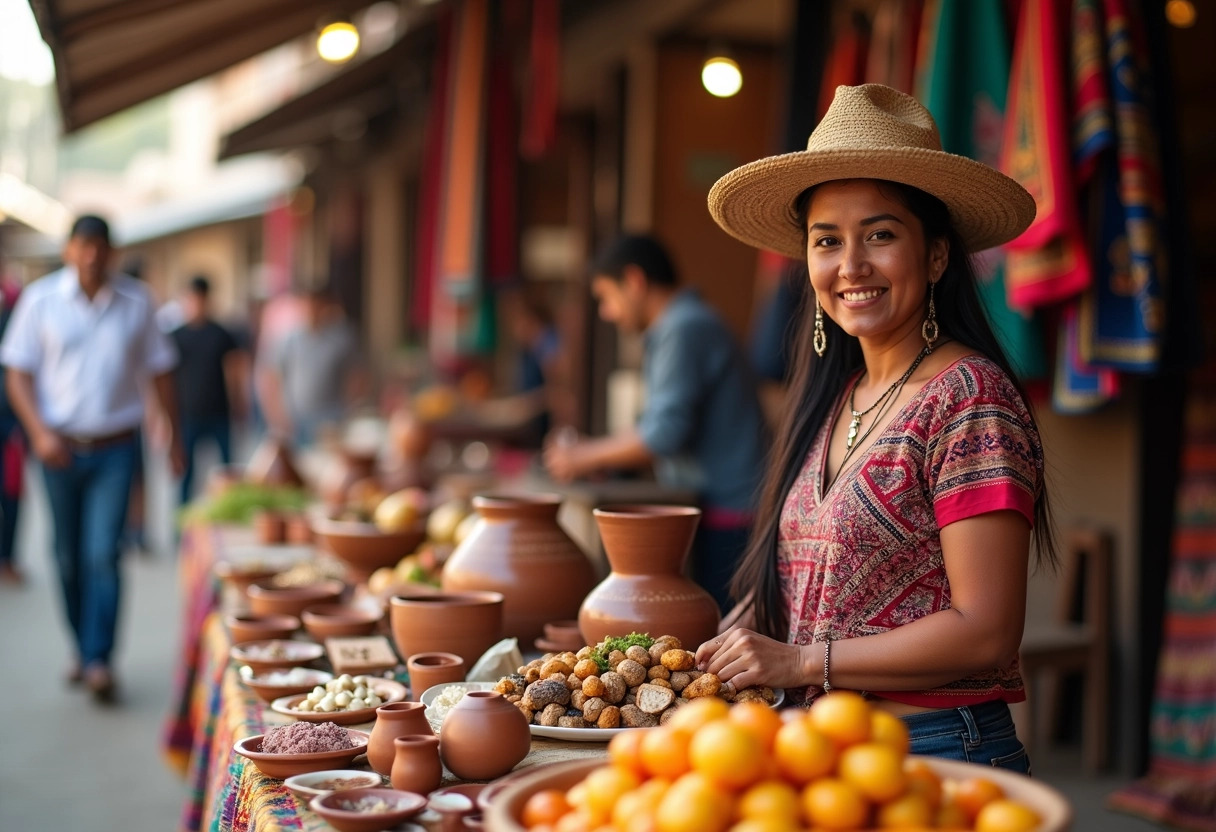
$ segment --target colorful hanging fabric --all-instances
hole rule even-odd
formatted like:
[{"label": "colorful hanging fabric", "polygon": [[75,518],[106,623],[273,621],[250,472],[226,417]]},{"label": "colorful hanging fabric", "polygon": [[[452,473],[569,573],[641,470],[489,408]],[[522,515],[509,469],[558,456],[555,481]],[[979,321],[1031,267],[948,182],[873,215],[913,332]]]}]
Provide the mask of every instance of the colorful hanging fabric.
[{"label": "colorful hanging fabric", "polygon": [[560,78],[560,8],[558,0],[533,0],[530,40],[529,68],[520,141],[520,152],[524,158],[534,160],[541,157],[551,149],[556,139],[558,99]]},{"label": "colorful hanging fabric", "polygon": [[913,94],[917,52],[924,0],[884,0],[875,13],[872,23],[865,75],[866,83],[881,83],[909,94]]},{"label": "colorful hanging fabric", "polygon": [[1120,390],[1118,375],[1111,371],[1093,367],[1086,362],[1080,351],[1080,337],[1079,306],[1075,301],[1063,308],[1058,329],[1057,347],[1052,389],[1052,406],[1058,412],[1077,415],[1094,411],[1116,398]]},{"label": "colorful hanging fabric", "polygon": [[1148,775],[1111,795],[1111,807],[1192,832],[1216,832],[1216,365],[1209,364],[1207,370],[1192,377],[1185,421],[1186,428],[1176,512],[1176,525],[1167,594],[1163,637],[1150,722],[1150,761]]},{"label": "colorful hanging fabric", "polygon": [[1062,65],[1062,7],[1053,0],[1024,0],[1021,10],[1010,78],[1004,144],[1000,168],[1028,190],[1037,203],[1037,216],[1027,231],[1007,246],[1008,303],[1017,308],[1034,308],[1070,299],[1091,285],[1091,272],[1075,197],[1075,186],[1070,160],[1069,130],[1065,104],[1065,76]]},{"label": "colorful hanging fabric", "polygon": [[864,19],[859,19],[858,14],[850,14],[845,25],[833,40],[833,45],[826,59],[819,94],[819,105],[817,111],[817,121],[822,119],[835,96],[836,88],[841,85],[855,86],[864,83],[868,42],[868,36]]},{"label": "colorful hanging fabric", "polygon": [[437,277],[438,220],[442,202],[443,171],[445,167],[447,120],[450,91],[448,83],[452,30],[450,13],[442,12],[436,24],[436,46],[430,87],[431,92],[427,110],[415,227],[415,263],[412,300],[412,320],[419,329],[427,330],[431,322]]},{"label": "colorful hanging fabric", "polygon": [[[1113,130],[1101,131],[1106,138],[1092,217],[1096,228],[1094,287],[1081,300],[1081,354],[1092,364],[1135,372],[1150,372],[1156,369],[1163,323],[1163,302],[1161,296],[1164,262],[1159,223],[1164,203],[1157,144],[1143,91],[1139,44],[1133,34],[1125,0],[1101,0],[1105,19],[1105,65],[1109,79],[1107,111],[1113,113]],[[1097,0],[1078,0],[1079,5],[1096,6]]]},{"label": "colorful hanging fabric", "polygon": [[[934,0],[925,6],[917,97],[925,104],[938,124],[945,150],[997,166],[1001,155],[1002,133],[1009,79],[1009,47],[1000,0]],[[1011,308],[1007,295],[1004,258],[999,250],[986,252],[975,261],[980,294],[996,333],[1021,379],[1041,378],[1048,374],[1040,326],[1028,313]]]}]

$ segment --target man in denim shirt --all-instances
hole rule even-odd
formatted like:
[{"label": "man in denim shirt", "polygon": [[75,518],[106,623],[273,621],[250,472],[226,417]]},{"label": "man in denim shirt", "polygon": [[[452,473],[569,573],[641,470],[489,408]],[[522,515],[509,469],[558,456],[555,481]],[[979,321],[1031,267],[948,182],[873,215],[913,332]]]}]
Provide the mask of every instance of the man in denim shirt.
[{"label": "man in denim shirt", "polygon": [[680,289],[670,258],[659,243],[651,237],[629,235],[618,239],[604,251],[593,270],[592,291],[598,302],[600,317],[626,332],[644,332],[643,375],[646,405],[634,429],[621,435],[582,441],[572,445],[550,444],[545,453],[545,466],[556,479],[566,481],[604,469],[635,469],[653,466],[659,482],[699,493],[703,514],[693,552],[693,577],[714,596],[723,612],[731,606],[727,586],[746,546],[755,498],[761,478],[767,437],[759,401],[745,359],[720,317],[691,289]]}]

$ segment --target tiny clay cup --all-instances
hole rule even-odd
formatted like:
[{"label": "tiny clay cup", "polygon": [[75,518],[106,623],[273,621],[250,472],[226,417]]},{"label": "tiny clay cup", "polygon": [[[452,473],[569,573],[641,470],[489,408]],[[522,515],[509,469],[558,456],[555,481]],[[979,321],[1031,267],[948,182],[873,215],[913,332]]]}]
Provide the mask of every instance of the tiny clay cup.
[{"label": "tiny clay cup", "polygon": [[432,735],[428,736],[422,735],[401,736],[394,739],[395,754],[390,777],[393,788],[422,795],[427,795],[441,784],[443,774],[440,756],[440,739]]},{"label": "tiny clay cup", "polygon": [[411,699],[418,700],[427,689],[437,685],[464,681],[466,673],[466,666],[464,660],[456,654],[440,652],[418,653],[408,658],[407,663]]},{"label": "tiny clay cup", "polygon": [[370,737],[367,754],[368,762],[372,769],[383,775],[390,775],[397,752],[394,743],[395,739],[404,736],[434,736],[433,730],[425,716],[425,706],[417,702],[395,702],[377,708],[375,721]]}]

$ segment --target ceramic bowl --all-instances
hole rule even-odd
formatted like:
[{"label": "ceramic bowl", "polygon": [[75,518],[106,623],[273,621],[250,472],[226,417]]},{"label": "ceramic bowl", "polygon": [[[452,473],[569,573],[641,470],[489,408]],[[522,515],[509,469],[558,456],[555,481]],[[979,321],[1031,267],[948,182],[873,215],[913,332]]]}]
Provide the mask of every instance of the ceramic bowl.
[{"label": "ceramic bowl", "polygon": [[336,604],[329,604],[309,607],[300,616],[306,630],[311,636],[319,641],[331,638],[369,635],[373,633],[384,616],[383,610],[378,608]]},{"label": "ceramic bowl", "polygon": [[[1055,789],[1029,777],[989,766],[924,757],[914,757],[923,761],[941,778],[959,780],[977,776],[988,778],[1001,787],[1007,796],[1032,808],[1042,820],[1034,832],[1065,832],[1071,828],[1072,810],[1066,799]],[[566,790],[578,783],[591,772],[607,764],[601,759],[586,759],[536,766],[511,777],[510,783],[491,796],[487,810],[487,828],[492,832],[526,832],[520,820],[523,806],[532,795],[544,789]],[[482,792],[483,802],[488,792]]]},{"label": "ceramic bowl", "polygon": [[277,587],[262,583],[251,584],[246,590],[252,612],[256,615],[284,614],[298,616],[309,607],[337,602],[345,588],[344,584],[337,580],[326,580],[311,585],[292,587]]},{"label": "ceramic bowl", "polygon": [[234,644],[267,639],[288,639],[301,627],[300,619],[293,615],[230,615],[225,616],[224,622]]},{"label": "ceramic bowl", "polygon": [[[369,788],[334,792],[314,798],[309,804],[310,808],[340,832],[377,832],[394,827],[419,813],[426,807],[427,798],[418,794],[387,788]],[[343,804],[368,799],[379,799],[391,804],[397,804],[397,808],[389,811],[372,813],[347,810],[342,808]]]},{"label": "ceramic bowl", "polygon": [[425,652],[450,652],[462,657],[467,667],[472,668],[485,651],[499,641],[502,632],[504,595],[494,592],[467,591],[393,596],[390,600],[390,622],[392,635],[399,654],[406,657]]},{"label": "ceramic bowl", "polygon": [[373,788],[382,786],[383,778],[375,772],[332,769],[295,775],[284,780],[284,784],[300,802],[307,804],[313,798],[334,792],[358,788]]},{"label": "ceramic bowl", "polygon": [[249,666],[256,675],[272,670],[302,666],[321,657],[324,653],[324,649],[321,645],[310,642],[278,639],[270,639],[242,643],[233,645],[230,651],[230,657],[239,664]]},{"label": "ceramic bowl", "polygon": [[359,580],[364,581],[378,568],[395,566],[402,558],[415,552],[426,539],[425,521],[420,521],[406,530],[395,532],[384,532],[371,523],[332,520],[327,518],[313,516],[312,529],[318,544],[330,552],[347,566],[349,571]]},{"label": "ceramic bowl", "polygon": [[[325,684],[333,678],[333,674],[320,670],[299,667],[286,670],[280,669],[259,674],[255,673],[242,674],[242,682],[264,702],[271,703],[280,698],[312,691],[314,687]],[[289,680],[281,678],[288,673],[293,674]]]},{"label": "ceramic bowl", "polygon": [[255,560],[244,563],[235,563],[227,561],[220,561],[216,563],[213,570],[216,576],[226,584],[245,591],[252,584],[267,581],[287,569],[291,565],[282,561]]},{"label": "ceramic bowl", "polygon": [[237,741],[234,745],[234,751],[249,760],[261,772],[270,778],[283,779],[299,774],[335,769],[351,765],[355,758],[366,752],[370,736],[367,732],[346,729],[355,746],[350,749],[313,753],[291,754],[274,754],[261,751],[264,734],[259,734]]}]

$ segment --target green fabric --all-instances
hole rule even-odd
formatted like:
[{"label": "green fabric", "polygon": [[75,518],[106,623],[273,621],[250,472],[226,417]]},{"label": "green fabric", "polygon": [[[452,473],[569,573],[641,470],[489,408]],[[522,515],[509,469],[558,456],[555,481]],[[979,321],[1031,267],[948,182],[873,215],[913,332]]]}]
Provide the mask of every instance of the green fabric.
[{"label": "green fabric", "polygon": [[[937,121],[944,149],[998,167],[1010,66],[1010,49],[1000,0],[938,0],[927,4],[924,23],[928,36],[917,72],[917,96]],[[1036,319],[1008,307],[1003,254],[993,249],[977,260],[978,290],[996,335],[1018,375],[1023,379],[1045,378],[1048,373],[1041,327]]]}]

